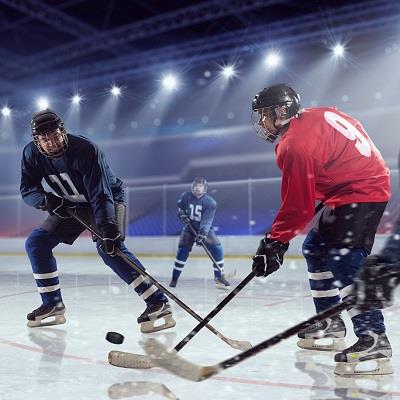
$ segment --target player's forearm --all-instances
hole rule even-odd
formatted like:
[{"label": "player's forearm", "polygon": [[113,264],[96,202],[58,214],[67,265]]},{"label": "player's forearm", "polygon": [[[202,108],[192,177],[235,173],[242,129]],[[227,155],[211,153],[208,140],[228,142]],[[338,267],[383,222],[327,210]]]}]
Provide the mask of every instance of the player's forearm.
[{"label": "player's forearm", "polygon": [[41,189],[40,189],[36,187],[21,187],[21,195],[23,199],[24,202],[28,205],[33,207],[37,209],[41,208],[40,207],[43,203],[45,199],[45,192],[42,187]]}]

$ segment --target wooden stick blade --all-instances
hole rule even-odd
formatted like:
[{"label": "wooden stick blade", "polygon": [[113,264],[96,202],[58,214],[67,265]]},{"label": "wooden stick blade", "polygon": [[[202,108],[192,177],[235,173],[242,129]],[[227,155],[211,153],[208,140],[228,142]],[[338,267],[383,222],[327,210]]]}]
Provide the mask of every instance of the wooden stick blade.
[{"label": "wooden stick blade", "polygon": [[118,351],[110,351],[108,355],[108,362],[112,365],[119,367],[125,368],[140,369],[149,369],[155,367],[151,359],[146,355],[137,354],[133,353]]},{"label": "wooden stick blade", "polygon": [[238,350],[243,351],[245,351],[251,348],[252,348],[252,346],[250,342],[246,341],[241,341],[228,338],[226,336],[220,335],[219,337],[226,343],[231,347]]},{"label": "wooden stick blade", "polygon": [[142,346],[146,353],[154,364],[167,370],[176,375],[191,381],[198,382],[208,378],[218,373],[220,369],[216,366],[209,366],[203,367],[190,362],[179,356],[174,350],[168,351],[167,347],[155,339],[151,338],[143,342]]}]

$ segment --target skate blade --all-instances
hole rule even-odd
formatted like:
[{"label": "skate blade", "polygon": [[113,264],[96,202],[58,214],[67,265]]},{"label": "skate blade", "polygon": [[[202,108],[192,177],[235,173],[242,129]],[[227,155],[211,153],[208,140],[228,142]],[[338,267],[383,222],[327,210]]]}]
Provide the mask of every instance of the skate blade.
[{"label": "skate blade", "polygon": [[230,286],[226,286],[221,284],[216,284],[216,288],[220,290],[229,291],[230,291],[231,287]]},{"label": "skate blade", "polygon": [[[360,362],[353,363],[339,362],[337,364],[334,373],[341,376],[346,377],[362,376],[379,375],[388,375],[393,373],[393,368],[391,362],[389,358],[383,358],[381,359],[371,360]],[[375,364],[375,368],[368,368],[371,364]],[[359,366],[362,369],[358,369]]]},{"label": "skate blade", "polygon": [[[167,315],[165,316],[160,318],[156,320],[144,322],[140,324],[140,331],[143,333],[151,333],[156,332],[174,327],[176,325],[176,321],[173,319],[172,315]],[[164,323],[160,325],[155,324],[162,321],[160,320],[164,320]]]},{"label": "skate blade", "polygon": [[[43,327],[57,325],[66,323],[66,319],[64,315],[55,315],[57,316],[52,316],[39,320],[32,321],[28,320],[27,325],[27,326],[31,328],[38,327]],[[51,318],[55,318],[51,320],[47,320]]]},{"label": "skate blade", "polygon": [[320,339],[298,339],[297,346],[303,349],[309,350],[324,351],[331,351],[340,352],[346,348],[346,344],[343,338],[322,338]]}]

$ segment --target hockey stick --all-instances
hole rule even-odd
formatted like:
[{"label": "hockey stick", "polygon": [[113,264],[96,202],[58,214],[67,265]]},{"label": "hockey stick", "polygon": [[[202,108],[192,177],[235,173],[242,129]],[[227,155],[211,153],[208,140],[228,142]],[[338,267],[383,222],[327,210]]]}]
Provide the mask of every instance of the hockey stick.
[{"label": "hockey stick", "polygon": [[[220,266],[219,266],[209,250],[208,249],[204,243],[201,243],[201,245],[204,250],[216,268],[218,269],[221,274],[222,272],[222,270]],[[226,274],[225,277],[228,279],[234,278],[236,275],[236,269],[233,269],[235,270],[231,272]],[[187,224],[192,233],[196,236],[198,232],[197,232],[191,224],[189,221]]]},{"label": "hockey stick", "polygon": [[[115,252],[122,260],[136,271],[136,272],[145,277],[150,281],[160,290],[176,303],[199,322],[203,322],[203,319],[177,297],[152,277],[148,272],[144,270],[137,264],[122,252],[120,249],[116,248]],[[242,350],[248,348],[248,342],[240,341],[228,338],[212,326],[208,324],[205,326],[213,333],[231,347],[235,349]],[[94,235],[98,239],[102,240],[101,235],[89,224],[85,221],[72,209],[67,207],[66,209],[69,215]]]},{"label": "hockey stick", "polygon": [[[254,270],[212,310],[203,320],[174,347],[172,351],[179,352],[202,328],[216,315],[253,279],[257,272]],[[150,357],[144,355],[133,353],[117,351],[111,351],[108,356],[109,363],[113,365],[128,368],[147,369],[155,366]],[[246,350],[252,347],[249,342],[242,342],[247,344]]]},{"label": "hockey stick", "polygon": [[179,356],[173,351],[168,351],[166,347],[158,341],[154,339],[148,339],[142,345],[145,351],[151,358],[155,365],[162,367],[175,374],[183,378],[196,382],[208,379],[224,370],[234,366],[239,363],[280,342],[296,334],[302,330],[317,322],[333,316],[346,308],[349,303],[344,301],[288,329],[235,356],[225,360],[215,365],[205,366],[198,365],[186,360]]}]

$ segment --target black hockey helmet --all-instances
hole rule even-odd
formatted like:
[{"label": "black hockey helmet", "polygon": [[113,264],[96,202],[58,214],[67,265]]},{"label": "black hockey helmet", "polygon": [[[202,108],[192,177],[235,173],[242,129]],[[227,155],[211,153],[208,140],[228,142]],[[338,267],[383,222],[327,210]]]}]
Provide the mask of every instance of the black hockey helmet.
[{"label": "black hockey helmet", "polygon": [[[31,127],[31,131],[35,144],[40,152],[50,158],[56,158],[63,154],[68,149],[68,139],[62,119],[57,113],[50,109],[46,109],[32,114]],[[53,137],[54,145],[50,148],[44,147],[39,137],[44,137],[45,140],[51,140],[50,137]]]},{"label": "black hockey helmet", "polygon": [[204,191],[201,195],[201,196],[207,192],[208,184],[207,180],[205,178],[201,177],[196,177],[192,183],[191,188],[192,192],[195,196],[197,195],[194,190],[196,185],[200,184],[204,186]]},{"label": "black hockey helmet", "polygon": [[[252,102],[252,120],[258,135],[269,142],[274,142],[280,134],[283,127],[288,124],[290,120],[298,114],[300,109],[300,96],[296,91],[286,84],[277,84],[272,86],[265,88],[255,96]],[[275,129],[269,129],[265,127],[263,121],[266,119],[270,120]],[[275,126],[275,122],[278,118],[280,122],[279,126]]]}]

